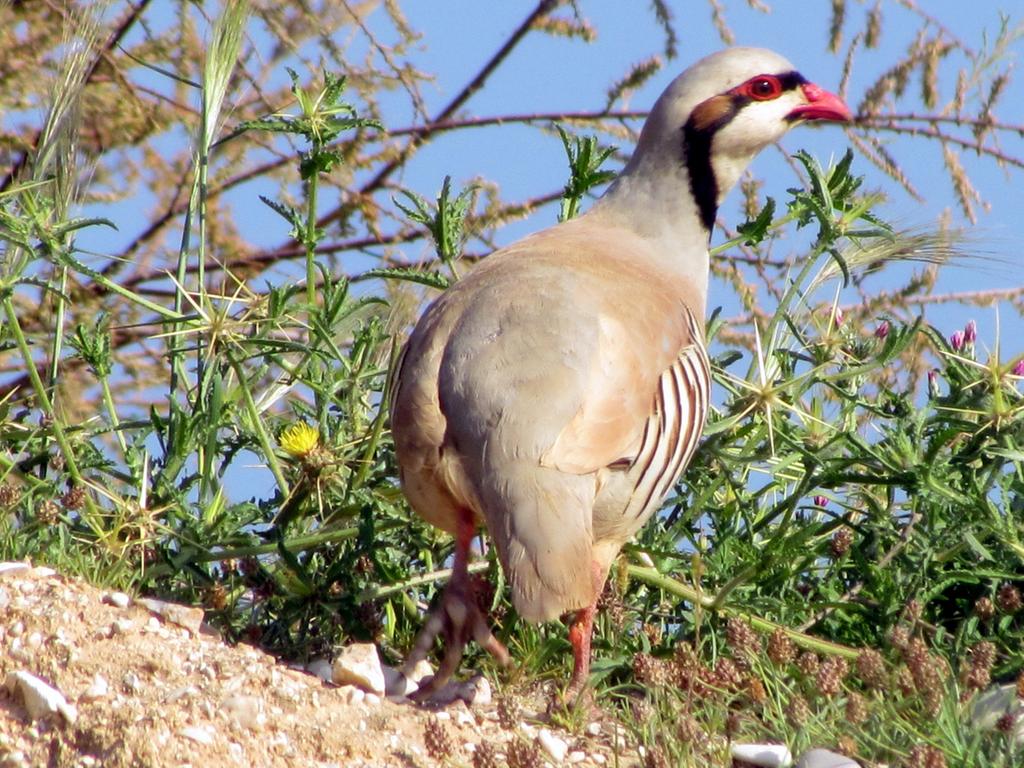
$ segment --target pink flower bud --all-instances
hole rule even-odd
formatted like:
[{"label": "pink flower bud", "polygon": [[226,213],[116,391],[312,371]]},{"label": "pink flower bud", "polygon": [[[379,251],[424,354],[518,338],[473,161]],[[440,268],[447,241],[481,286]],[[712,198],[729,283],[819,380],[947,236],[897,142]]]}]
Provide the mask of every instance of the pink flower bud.
[{"label": "pink flower bud", "polygon": [[837,307],[836,306],[834,315],[835,323],[837,327],[842,325],[844,321],[844,314],[841,308]]},{"label": "pink flower bud", "polygon": [[1011,373],[1016,376],[1024,376],[1024,358],[1017,361],[1012,370]]},{"label": "pink flower bud", "polygon": [[816,506],[821,507],[827,506],[829,501],[828,498],[821,495],[817,495],[813,497],[813,502]]},{"label": "pink flower bud", "polygon": [[958,352],[963,348],[965,339],[965,331],[955,331],[950,338],[950,344],[953,350]]},{"label": "pink flower bud", "polygon": [[929,397],[935,398],[940,395],[940,391],[938,381],[938,369],[930,369],[927,375]]},{"label": "pink flower bud", "polygon": [[886,339],[889,333],[890,325],[887,320],[884,320],[875,328],[874,335],[877,339],[882,340]]},{"label": "pink flower bud", "polygon": [[968,344],[972,344],[976,341],[977,335],[977,327],[976,323],[972,318],[966,325],[964,331],[964,341]]}]

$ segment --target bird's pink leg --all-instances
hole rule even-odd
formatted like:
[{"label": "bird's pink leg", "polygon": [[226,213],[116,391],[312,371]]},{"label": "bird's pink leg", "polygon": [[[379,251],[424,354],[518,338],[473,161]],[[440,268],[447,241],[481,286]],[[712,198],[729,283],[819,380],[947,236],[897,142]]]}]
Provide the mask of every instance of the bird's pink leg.
[{"label": "bird's pink leg", "polygon": [[568,637],[573,650],[574,657],[573,670],[566,693],[566,700],[574,701],[585,688],[590,670],[592,634],[597,603],[603,589],[606,573],[597,563],[592,563],[592,579],[594,587],[594,598],[591,604],[577,611],[569,628]]},{"label": "bird's pink leg", "polygon": [[424,659],[438,636],[444,636],[445,654],[435,675],[411,696],[417,700],[426,700],[447,682],[458,668],[466,643],[472,637],[503,666],[507,666],[511,659],[503,644],[495,638],[479,605],[475,589],[468,570],[470,548],[476,529],[472,511],[461,509],[458,516],[452,576],[439,605],[430,614],[414,645],[413,650],[403,666],[407,674],[420,660]]}]

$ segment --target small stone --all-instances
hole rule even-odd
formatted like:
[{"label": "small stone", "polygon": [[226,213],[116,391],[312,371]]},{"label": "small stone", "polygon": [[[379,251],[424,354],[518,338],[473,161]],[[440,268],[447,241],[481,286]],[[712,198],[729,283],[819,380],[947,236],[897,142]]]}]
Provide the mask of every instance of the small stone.
[{"label": "small stone", "polygon": [[461,726],[468,725],[476,725],[476,720],[472,714],[464,709],[461,709],[456,712],[456,723]]},{"label": "small stone", "polygon": [[481,675],[476,675],[460,687],[460,698],[468,704],[472,706],[488,706],[492,700],[492,691],[489,681]]},{"label": "small stone", "polygon": [[141,692],[142,688],[141,680],[135,672],[129,671],[122,678],[122,685],[126,693],[135,694]]},{"label": "small stone", "polygon": [[201,727],[197,726],[189,726],[179,730],[179,735],[202,745],[212,745],[214,742],[215,732],[212,726]]},{"label": "small stone", "polygon": [[569,750],[568,744],[561,738],[556,736],[546,729],[541,729],[538,735],[538,741],[542,749],[557,763],[563,761],[567,755]]},{"label": "small stone", "polygon": [[30,564],[23,562],[0,562],[0,578],[28,572],[31,568]]},{"label": "small stone", "polygon": [[804,753],[797,762],[795,768],[861,768],[860,764],[846,756],[826,749],[816,748]]},{"label": "small stone", "polygon": [[604,754],[601,753],[597,753],[591,756],[591,761],[598,765],[603,765],[608,761]]},{"label": "small stone", "polygon": [[588,724],[586,728],[586,733],[591,736],[597,736],[601,733],[601,728],[600,723],[595,721]]},{"label": "small stone", "polygon": [[69,724],[73,724],[77,718],[77,710],[73,705],[69,704],[61,692],[27,671],[16,671],[8,674],[5,685],[9,693],[14,694],[18,691],[25,703],[26,709],[33,720],[52,714],[59,713]]},{"label": "small stone", "polygon": [[586,752],[578,750],[569,752],[567,759],[570,764],[575,764],[583,762],[588,758]]},{"label": "small stone", "polygon": [[266,722],[266,717],[262,700],[256,696],[236,694],[227,697],[222,702],[222,708],[226,715],[241,727],[250,730],[261,729]]},{"label": "small stone", "polygon": [[361,703],[364,699],[366,694],[362,689],[352,685],[345,685],[338,689],[341,698],[343,702],[349,705],[355,705]]},{"label": "small stone", "polygon": [[101,674],[97,673],[94,678],[88,689],[83,693],[81,698],[86,701],[93,701],[105,698],[109,695],[109,685],[107,681]]},{"label": "small stone", "polygon": [[333,682],[332,671],[332,666],[329,660],[322,658],[312,659],[306,666],[305,670],[316,677],[326,682]]},{"label": "small stone", "polygon": [[734,759],[741,760],[756,766],[763,766],[767,768],[784,768],[791,765],[793,761],[792,754],[786,745],[770,744],[733,744],[730,749],[731,755]]},{"label": "small stone", "polygon": [[45,566],[37,566],[30,571],[32,575],[38,578],[49,578],[57,575],[57,571],[55,569]]},{"label": "small stone", "polygon": [[364,702],[369,706],[377,706],[381,704],[382,700],[381,696],[371,692],[367,692],[365,695]]},{"label": "small stone", "polygon": [[134,627],[134,622],[129,619],[125,619],[118,619],[113,622],[110,627],[110,635],[112,636],[126,633]]},{"label": "small stone", "polygon": [[103,595],[102,602],[122,609],[126,608],[130,605],[131,601],[130,597],[123,592],[115,591]]},{"label": "small stone", "polygon": [[342,685],[350,684],[355,685],[368,692],[383,696],[386,691],[384,674],[375,644],[361,643],[346,646],[334,661],[332,668],[332,679],[335,684]]},{"label": "small stone", "polygon": [[451,716],[449,712],[443,711],[439,711],[434,715],[436,719],[441,720],[448,721],[446,720],[451,720]]},{"label": "small stone", "polygon": [[202,609],[182,605],[149,598],[139,598],[136,602],[167,621],[189,630],[194,635],[198,635],[205,614]]}]

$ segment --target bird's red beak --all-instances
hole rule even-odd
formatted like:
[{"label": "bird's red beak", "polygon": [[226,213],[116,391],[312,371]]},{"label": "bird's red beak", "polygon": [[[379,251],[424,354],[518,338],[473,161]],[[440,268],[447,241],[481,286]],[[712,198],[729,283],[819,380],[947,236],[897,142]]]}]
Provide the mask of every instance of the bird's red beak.
[{"label": "bird's red beak", "polygon": [[840,97],[812,83],[804,83],[801,87],[807,103],[797,107],[788,114],[788,120],[821,120],[841,122],[848,122],[852,120],[853,116],[850,110]]}]

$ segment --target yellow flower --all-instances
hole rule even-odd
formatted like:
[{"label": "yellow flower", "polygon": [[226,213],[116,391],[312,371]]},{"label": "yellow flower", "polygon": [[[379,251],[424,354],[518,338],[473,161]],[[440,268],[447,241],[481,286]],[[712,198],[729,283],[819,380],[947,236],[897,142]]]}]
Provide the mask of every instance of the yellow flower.
[{"label": "yellow flower", "polygon": [[297,422],[285,429],[279,438],[279,445],[288,454],[296,458],[304,458],[318,448],[319,442],[319,435],[316,429],[303,422]]}]

